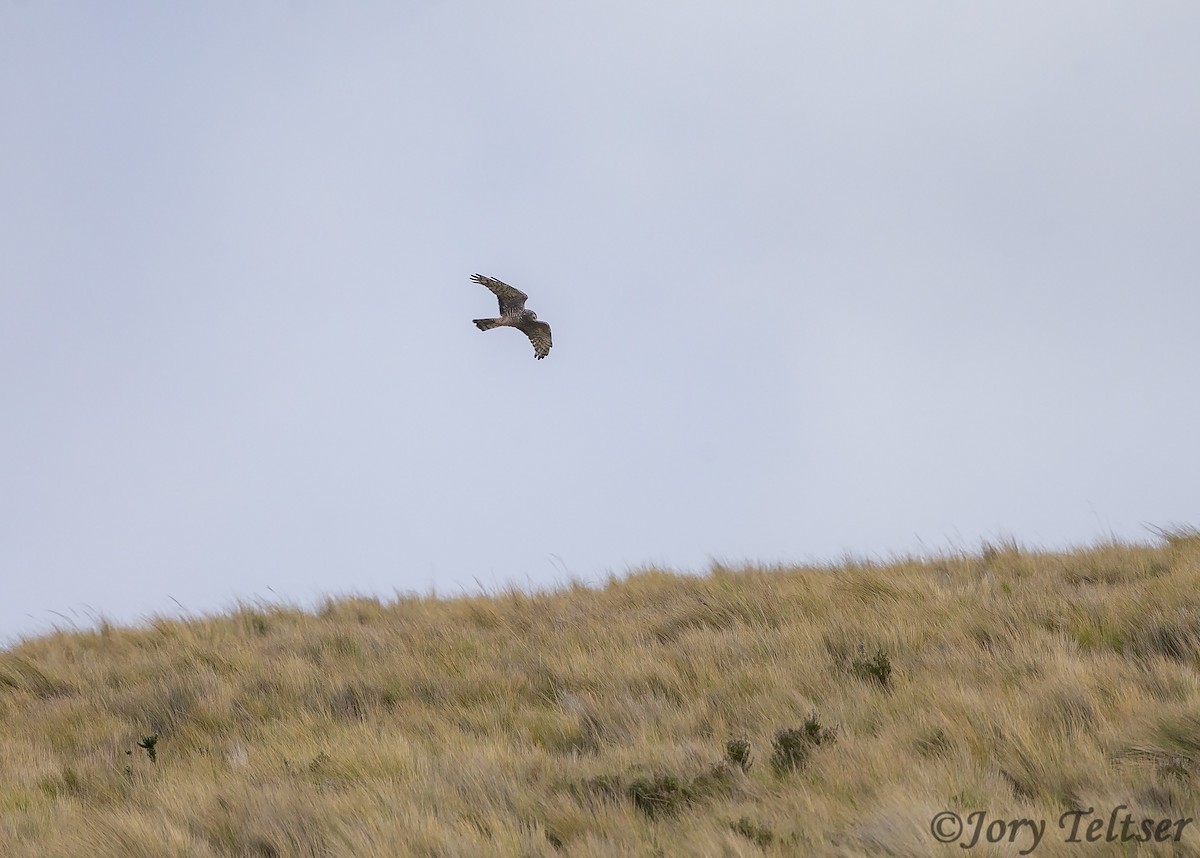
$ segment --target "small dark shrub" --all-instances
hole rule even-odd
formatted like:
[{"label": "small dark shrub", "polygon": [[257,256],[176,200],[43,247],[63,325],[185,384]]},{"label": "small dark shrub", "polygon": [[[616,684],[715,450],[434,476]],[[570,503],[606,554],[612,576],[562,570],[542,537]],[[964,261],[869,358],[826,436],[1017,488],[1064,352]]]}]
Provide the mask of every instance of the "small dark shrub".
[{"label": "small dark shrub", "polygon": [[816,714],[812,713],[807,719],[801,728],[779,730],[774,738],[771,764],[776,774],[783,774],[803,768],[814,749],[824,744],[832,743],[836,738],[836,729],[822,726]]},{"label": "small dark shrub", "polygon": [[737,766],[747,773],[753,764],[750,741],[744,737],[730,738],[725,745],[725,759],[731,764]]},{"label": "small dark shrub", "polygon": [[891,685],[892,667],[887,652],[881,648],[877,649],[874,655],[868,658],[860,647],[859,655],[851,662],[850,669],[851,673],[860,680],[877,683],[881,688],[890,689]]},{"label": "small dark shrub", "polygon": [[158,734],[143,737],[136,745],[145,750],[150,761],[156,763],[157,752],[156,747],[158,739]]}]

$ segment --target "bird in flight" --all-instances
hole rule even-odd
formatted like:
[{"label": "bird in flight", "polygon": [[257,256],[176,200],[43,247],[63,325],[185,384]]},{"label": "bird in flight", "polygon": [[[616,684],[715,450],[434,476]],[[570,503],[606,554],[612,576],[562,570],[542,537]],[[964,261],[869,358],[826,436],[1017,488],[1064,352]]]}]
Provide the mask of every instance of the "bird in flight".
[{"label": "bird in flight", "polygon": [[500,318],[496,318],[472,320],[481,331],[486,331],[496,327],[507,326],[516,328],[524,333],[533,345],[536,359],[543,359],[548,355],[552,344],[550,326],[545,322],[538,320],[536,313],[525,308],[525,303],[528,297],[525,293],[501,281],[475,273],[470,279],[486,287],[496,295],[499,303]]}]

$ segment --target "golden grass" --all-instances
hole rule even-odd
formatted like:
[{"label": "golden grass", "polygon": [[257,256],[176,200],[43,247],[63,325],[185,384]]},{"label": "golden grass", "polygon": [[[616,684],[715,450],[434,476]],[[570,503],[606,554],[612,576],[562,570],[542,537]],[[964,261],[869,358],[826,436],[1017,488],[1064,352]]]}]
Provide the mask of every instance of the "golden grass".
[{"label": "golden grass", "polygon": [[[1135,821],[1200,817],[1200,538],[1180,532],[1160,548],[1107,544],[1060,555],[986,546],[983,555],[807,568],[716,568],[701,578],[650,570],[595,588],[574,585],[556,592],[454,598],[346,599],[329,602],[315,614],[279,607],[244,607],[225,617],[156,621],[146,627],[52,634],[0,652],[0,856],[795,855],[1014,855],[1033,844],[1023,829],[1014,843],[939,846],[929,828],[935,813],[987,811],[987,820],[1046,819],[1037,855],[1140,855],[1136,842],[1067,843],[1057,821],[1071,809],[1128,807]],[[1200,855],[1200,835],[1192,822],[1178,839],[1139,848],[1157,854]],[[157,733],[155,762],[137,742]]]}]

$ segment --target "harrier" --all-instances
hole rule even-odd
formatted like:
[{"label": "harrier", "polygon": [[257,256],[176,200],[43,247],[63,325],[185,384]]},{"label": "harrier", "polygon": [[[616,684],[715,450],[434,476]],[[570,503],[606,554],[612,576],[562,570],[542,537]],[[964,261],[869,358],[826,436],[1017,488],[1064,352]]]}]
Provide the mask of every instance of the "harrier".
[{"label": "harrier", "polygon": [[472,320],[482,332],[501,326],[515,327],[528,337],[534,348],[536,359],[544,359],[548,354],[552,345],[550,325],[537,319],[536,313],[525,308],[525,303],[528,297],[525,293],[501,281],[475,273],[470,279],[475,282],[485,286],[498,297],[500,318]]}]

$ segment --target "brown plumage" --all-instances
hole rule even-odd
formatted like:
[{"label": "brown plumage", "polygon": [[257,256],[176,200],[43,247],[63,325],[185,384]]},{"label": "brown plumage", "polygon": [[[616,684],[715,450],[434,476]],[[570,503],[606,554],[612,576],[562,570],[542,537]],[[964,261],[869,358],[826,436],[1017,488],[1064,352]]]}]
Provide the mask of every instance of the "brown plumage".
[{"label": "brown plumage", "polygon": [[521,331],[528,337],[534,348],[536,359],[542,359],[547,356],[552,345],[551,328],[547,323],[538,320],[536,313],[525,308],[525,303],[528,297],[525,293],[501,281],[475,273],[470,279],[486,287],[497,296],[501,316],[497,318],[472,320],[481,331],[503,326],[513,327]]}]

